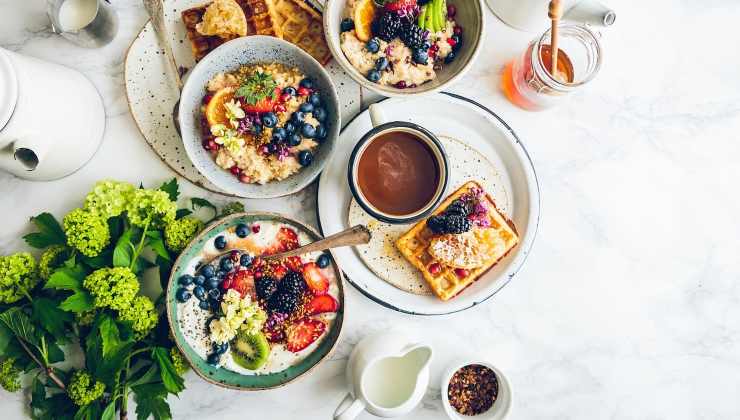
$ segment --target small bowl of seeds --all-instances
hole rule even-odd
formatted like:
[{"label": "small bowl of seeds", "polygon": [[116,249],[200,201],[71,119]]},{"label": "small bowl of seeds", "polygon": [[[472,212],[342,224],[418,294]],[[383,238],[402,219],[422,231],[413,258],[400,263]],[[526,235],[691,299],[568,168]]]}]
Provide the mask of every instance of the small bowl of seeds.
[{"label": "small bowl of seeds", "polygon": [[442,377],[441,391],[443,406],[449,418],[453,420],[463,420],[474,417],[481,420],[501,420],[505,418],[511,405],[512,395],[510,385],[503,373],[489,362],[482,358],[468,358],[463,360],[459,360],[450,365]]}]

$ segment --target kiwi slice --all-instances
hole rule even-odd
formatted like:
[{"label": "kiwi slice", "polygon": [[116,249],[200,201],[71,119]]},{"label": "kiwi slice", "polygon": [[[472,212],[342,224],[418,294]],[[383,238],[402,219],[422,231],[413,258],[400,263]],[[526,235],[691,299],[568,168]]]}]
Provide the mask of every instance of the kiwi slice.
[{"label": "kiwi slice", "polygon": [[243,368],[250,370],[255,370],[266,364],[270,351],[270,347],[266,338],[263,333],[249,334],[240,330],[236,337],[231,344],[231,355],[234,361]]}]

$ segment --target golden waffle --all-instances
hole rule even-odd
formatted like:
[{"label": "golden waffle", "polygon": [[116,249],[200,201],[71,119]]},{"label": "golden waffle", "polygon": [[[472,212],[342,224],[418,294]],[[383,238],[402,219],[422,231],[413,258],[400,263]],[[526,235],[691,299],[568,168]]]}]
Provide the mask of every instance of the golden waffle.
[{"label": "golden waffle", "polygon": [[[225,39],[218,36],[206,36],[199,33],[196,29],[196,25],[201,22],[205,13],[208,4],[207,4],[185,10],[181,13],[182,19],[186,29],[188,39],[190,40],[192,51],[196,61],[200,60],[213,50],[225,42],[238,37],[236,36]],[[279,37],[279,32],[276,32],[276,25],[274,17],[266,0],[235,0],[243,10],[247,20],[248,35],[267,35]]]},{"label": "golden waffle", "polygon": [[[477,239],[491,251],[481,266],[467,270],[457,270],[453,267],[441,264],[428,252],[429,247],[433,240],[440,237],[427,228],[426,220],[420,221],[396,241],[396,246],[406,259],[420,271],[434,293],[442,300],[448,300],[458,294],[492,267],[517,245],[519,240],[515,227],[497,208],[492,198],[486,193],[483,197],[487,204],[490,227],[484,228],[475,227],[473,231]],[[448,197],[432,215],[440,214],[454,201],[472,188],[483,189],[478,183],[471,181],[465,184]],[[430,273],[429,266],[434,263],[439,264],[441,268],[437,274]]]}]

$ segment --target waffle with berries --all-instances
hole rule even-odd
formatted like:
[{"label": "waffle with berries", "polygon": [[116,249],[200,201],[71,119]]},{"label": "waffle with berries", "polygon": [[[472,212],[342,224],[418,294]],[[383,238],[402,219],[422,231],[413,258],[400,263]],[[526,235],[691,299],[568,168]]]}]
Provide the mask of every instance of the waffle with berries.
[{"label": "waffle with berries", "polygon": [[461,234],[435,234],[427,225],[427,220],[420,221],[396,241],[396,246],[406,259],[420,271],[434,293],[442,300],[449,300],[475,281],[504,257],[518,244],[519,238],[513,223],[500,212],[493,200],[477,182],[469,181],[448,197],[431,216],[443,214],[450,204],[467,194],[476,191],[480,191],[478,199],[487,210],[484,218],[486,223],[473,223],[469,231]]}]

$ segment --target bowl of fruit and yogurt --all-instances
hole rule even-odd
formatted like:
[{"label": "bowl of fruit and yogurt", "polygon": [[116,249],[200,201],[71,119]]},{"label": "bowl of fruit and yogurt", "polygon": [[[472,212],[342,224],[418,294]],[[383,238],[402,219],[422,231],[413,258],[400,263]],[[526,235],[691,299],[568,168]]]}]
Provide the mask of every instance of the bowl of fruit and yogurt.
[{"label": "bowl of fruit and yogurt", "polygon": [[483,24],[481,2],[476,0],[328,0],[324,18],[327,38],[335,57],[358,83],[385,96],[400,96],[441,90],[464,74],[472,63],[480,47]]},{"label": "bowl of fruit and yogurt", "polygon": [[245,213],[231,216],[218,222],[196,238],[175,263],[168,288],[168,315],[176,343],[199,375],[211,382],[230,388],[253,390],[272,388],[283,385],[305,374],[327,356],[337,342],[343,319],[343,291],[339,272],[329,252],[316,252],[279,260],[263,258],[267,255],[287,251],[319,239],[318,234],[304,225],[278,215]]}]

